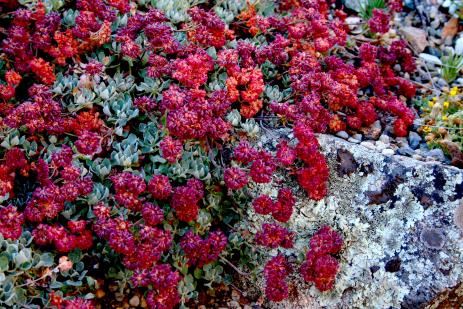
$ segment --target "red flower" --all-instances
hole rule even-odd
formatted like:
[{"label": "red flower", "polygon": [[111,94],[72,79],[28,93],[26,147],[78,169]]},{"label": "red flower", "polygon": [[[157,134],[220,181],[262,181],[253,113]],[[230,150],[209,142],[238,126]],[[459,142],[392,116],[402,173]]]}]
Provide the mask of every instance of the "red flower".
[{"label": "red flower", "polygon": [[187,181],[187,185],[175,188],[172,197],[171,202],[171,206],[176,212],[178,219],[185,222],[189,222],[196,219],[198,215],[199,209],[198,204],[203,197],[204,193],[204,189],[203,185],[201,181],[197,179],[191,179]]},{"label": "red flower", "polygon": [[341,237],[338,233],[328,226],[324,226],[318,230],[312,237],[310,241],[310,246],[315,255],[332,254],[337,254],[341,250],[343,245],[343,241]]},{"label": "red flower", "polygon": [[224,174],[224,180],[226,185],[229,189],[236,190],[243,188],[248,182],[248,177],[245,171],[237,167],[231,167],[233,168],[229,168],[225,169]]},{"label": "red flower", "polygon": [[182,153],[183,149],[183,145],[181,141],[173,139],[171,136],[167,136],[161,141],[160,145],[160,149],[163,157],[170,163],[174,163],[181,158]]},{"label": "red flower", "polygon": [[373,16],[368,20],[368,24],[371,32],[374,33],[385,33],[389,31],[389,15],[383,10],[374,8],[372,12]]},{"label": "red flower", "polygon": [[102,151],[101,144],[102,138],[96,133],[88,131],[84,131],[79,137],[78,139],[75,143],[75,145],[78,151],[82,154],[92,156],[101,152]]},{"label": "red flower", "polygon": [[151,203],[144,203],[142,209],[142,215],[146,225],[154,227],[155,226],[162,223],[164,219],[164,213],[162,209],[158,206],[155,205]]},{"label": "red flower", "polygon": [[178,59],[174,61],[173,66],[173,72],[172,77],[178,80],[182,84],[187,87],[193,88],[197,88],[202,85],[207,81],[209,71],[213,70],[213,61],[211,57],[203,50],[199,50],[194,54],[190,55],[184,59]]},{"label": "red flower", "polygon": [[254,200],[252,204],[256,213],[264,215],[270,214],[273,211],[274,207],[274,203],[270,197],[266,195],[262,195],[254,199]]},{"label": "red flower", "polygon": [[14,239],[13,240],[17,239],[21,236],[22,232],[22,225],[24,222],[24,218],[23,214],[18,212],[16,207],[9,205],[10,206],[0,208],[0,222],[2,223],[0,226],[0,234],[2,234],[4,238]]},{"label": "red flower", "polygon": [[262,231],[258,232],[255,237],[256,243],[270,248],[276,248],[280,246],[284,248],[293,248],[293,243],[294,233],[282,227],[277,224],[268,224],[266,223],[262,225]]},{"label": "red flower", "polygon": [[277,146],[277,150],[276,157],[281,164],[287,166],[289,166],[293,164],[296,159],[296,151],[290,146],[289,146],[287,141],[283,139]]},{"label": "red flower", "polygon": [[245,141],[241,141],[238,146],[235,147],[233,153],[233,159],[238,162],[245,164],[247,164],[257,159],[258,155],[258,151],[252,147],[251,147],[249,143]]},{"label": "red flower", "polygon": [[47,85],[49,85],[53,84],[56,78],[54,74],[54,70],[53,66],[41,58],[35,58],[29,62],[29,66],[31,70],[37,77],[41,82]]},{"label": "red flower", "polygon": [[151,179],[148,184],[148,192],[150,192],[154,199],[163,200],[168,199],[172,193],[172,187],[167,176],[163,175],[154,175]]},{"label": "red flower", "polygon": [[113,182],[116,193],[114,197],[117,202],[130,209],[133,211],[137,211],[141,210],[141,202],[138,197],[142,193],[146,190],[146,185],[144,181],[140,176],[128,172],[124,172],[113,176],[110,178]]}]

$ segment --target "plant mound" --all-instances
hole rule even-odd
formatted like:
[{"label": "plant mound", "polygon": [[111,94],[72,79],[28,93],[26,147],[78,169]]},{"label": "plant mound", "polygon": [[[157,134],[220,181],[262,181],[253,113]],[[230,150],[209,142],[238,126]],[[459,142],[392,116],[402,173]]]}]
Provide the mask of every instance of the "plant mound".
[{"label": "plant mound", "polygon": [[[0,255],[0,304],[32,307],[91,308],[98,303],[105,282],[115,281],[141,290],[149,308],[172,308],[198,296],[198,291],[222,283],[231,283],[234,258],[253,246],[291,248],[293,232],[284,226],[290,220],[296,201],[290,188],[280,187],[276,198],[252,195],[249,188],[255,184],[271,183],[274,172],[285,172],[294,177],[311,199],[320,200],[326,196],[329,170],[316,138],[316,133],[360,130],[373,124],[382,113],[394,117],[394,134],[404,137],[415,116],[405,101],[415,95],[415,87],[393,70],[398,63],[407,73],[416,69],[411,53],[402,40],[383,40],[382,34],[388,32],[390,15],[401,9],[401,3],[392,0],[381,8],[365,9],[365,31],[371,39],[363,44],[349,34],[345,12],[333,3],[322,0],[242,1],[171,1],[79,0],[72,2],[49,1],[23,5],[11,0],[2,7],[2,36],[0,66],[0,159],[0,232],[3,246],[10,248]],[[302,277],[322,291],[330,290],[334,285],[343,243],[341,235],[325,225],[311,239],[307,259],[301,267]],[[268,299],[278,301],[288,297],[286,279],[292,268],[283,251],[263,267]],[[281,140],[275,152],[260,148],[255,143],[262,122],[270,119],[277,125],[291,126],[295,139]],[[238,234],[233,228],[249,207],[270,220],[254,238]]]}]

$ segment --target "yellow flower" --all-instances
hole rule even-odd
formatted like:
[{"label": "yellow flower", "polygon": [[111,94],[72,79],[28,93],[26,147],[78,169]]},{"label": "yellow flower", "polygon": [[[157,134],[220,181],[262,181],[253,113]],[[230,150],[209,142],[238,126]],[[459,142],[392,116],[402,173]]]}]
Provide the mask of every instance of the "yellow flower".
[{"label": "yellow flower", "polygon": [[431,109],[434,105],[434,101],[429,101],[428,104],[430,108],[431,106]]},{"label": "yellow flower", "polygon": [[458,91],[458,88],[457,87],[453,87],[452,89],[451,87],[450,94],[449,92],[450,96],[454,96],[457,95]]},{"label": "yellow flower", "polygon": [[442,115],[442,120],[445,121],[449,120],[448,119],[448,118],[445,114],[443,117]]},{"label": "yellow flower", "polygon": [[446,100],[443,104],[443,106],[445,109],[449,107],[449,102],[447,101]]},{"label": "yellow flower", "polygon": [[424,132],[427,133],[431,132],[431,128],[428,126],[424,126],[423,129]]}]

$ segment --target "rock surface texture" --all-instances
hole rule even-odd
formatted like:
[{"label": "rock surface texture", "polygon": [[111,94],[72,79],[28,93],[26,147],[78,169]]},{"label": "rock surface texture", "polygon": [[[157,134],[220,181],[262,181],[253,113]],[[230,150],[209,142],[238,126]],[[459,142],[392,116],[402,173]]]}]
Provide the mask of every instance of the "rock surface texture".
[{"label": "rock surface texture", "polygon": [[[320,135],[319,142],[328,159],[331,172],[328,197],[316,202],[308,199],[296,183],[290,185],[283,174],[281,184],[292,186],[298,201],[288,227],[297,232],[294,249],[284,252],[294,258],[294,265],[298,265],[304,258],[310,236],[322,225],[327,224],[343,234],[345,246],[340,255],[341,268],[333,291],[322,293],[295,277],[290,280],[293,284],[290,300],[277,304],[268,304],[272,308],[418,308],[427,304],[440,293],[458,285],[463,280],[463,232],[456,226],[454,215],[463,198],[463,170],[433,162],[424,162],[397,155],[387,156],[358,144],[353,144],[334,136]],[[272,149],[281,137],[288,137],[286,130],[276,130],[263,135],[261,142],[263,147]],[[262,185],[255,188],[256,195],[264,193],[275,197],[277,184]],[[250,226],[262,223],[263,219],[249,210],[248,218]],[[270,217],[263,220],[270,221]]]}]

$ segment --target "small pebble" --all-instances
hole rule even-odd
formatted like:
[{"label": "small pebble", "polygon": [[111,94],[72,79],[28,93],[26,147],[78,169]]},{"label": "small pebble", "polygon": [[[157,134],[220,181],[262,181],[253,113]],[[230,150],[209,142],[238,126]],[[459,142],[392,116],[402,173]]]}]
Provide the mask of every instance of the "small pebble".
[{"label": "small pebble", "polygon": [[337,136],[344,139],[348,139],[349,137],[348,133],[344,131],[340,131],[336,133],[336,137]]},{"label": "small pebble", "polygon": [[386,144],[381,141],[376,141],[375,146],[375,148],[379,151],[381,151],[386,148]]},{"label": "small pebble", "polygon": [[348,140],[349,142],[357,144],[360,143],[360,140],[354,139],[356,138],[349,137]]},{"label": "small pebble", "polygon": [[439,161],[445,161],[445,156],[443,151],[442,150],[442,149],[437,148],[435,149],[430,150],[427,154],[428,157],[432,157]]},{"label": "small pebble", "polygon": [[406,146],[399,148],[397,151],[400,155],[411,156],[414,154],[414,150],[408,146]]},{"label": "small pebble", "polygon": [[413,149],[417,149],[419,145],[422,140],[421,136],[418,133],[411,131],[408,136],[409,146]]},{"label": "small pebble", "polygon": [[131,298],[130,297],[129,304],[134,307],[135,307],[139,306],[140,302],[140,298],[136,295],[134,296]]},{"label": "small pebble", "polygon": [[231,296],[232,300],[238,301],[240,299],[240,295],[239,292],[234,289],[233,289],[231,293]]},{"label": "small pebble", "polygon": [[384,135],[382,135],[379,137],[379,141],[383,142],[385,144],[389,144],[390,142],[390,137],[386,135],[382,134]]},{"label": "small pebble", "polygon": [[394,155],[394,150],[387,148],[382,150],[382,154],[386,156],[390,156]]},{"label": "small pebble", "polygon": [[397,143],[400,146],[398,147],[402,147],[409,146],[407,138],[403,137],[396,137],[395,139]]},{"label": "small pebble", "polygon": [[124,295],[121,293],[115,293],[115,299],[120,302],[124,299]]},{"label": "small pebble", "polygon": [[447,82],[442,78],[439,78],[437,82],[438,85],[442,87],[448,86]]},{"label": "small pebble", "polygon": [[369,149],[373,150],[375,149],[375,145],[372,142],[368,141],[364,141],[359,144]]},{"label": "small pebble", "polygon": [[412,158],[417,160],[421,160],[419,161],[423,160],[423,157],[422,156],[418,154],[414,154],[413,156],[412,154]]},{"label": "small pebble", "polygon": [[229,308],[237,309],[241,309],[241,307],[237,301],[230,301],[229,303],[228,301]]},{"label": "small pebble", "polygon": [[358,134],[354,134],[352,137],[357,140],[360,141],[362,141],[362,136],[363,138],[362,134],[356,133]]}]

